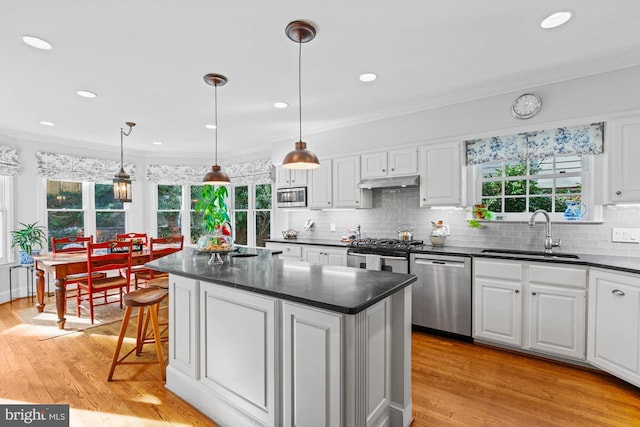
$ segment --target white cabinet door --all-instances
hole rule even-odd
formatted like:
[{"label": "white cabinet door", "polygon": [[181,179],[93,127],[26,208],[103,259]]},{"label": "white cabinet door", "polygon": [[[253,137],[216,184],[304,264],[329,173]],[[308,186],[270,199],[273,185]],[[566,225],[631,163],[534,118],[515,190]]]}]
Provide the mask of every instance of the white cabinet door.
[{"label": "white cabinet door", "polygon": [[529,285],[529,317],[528,321],[529,331],[529,348],[552,354],[578,359],[585,360],[586,320],[586,293],[584,289],[566,288],[555,286]]},{"label": "white cabinet door", "polygon": [[335,158],[333,162],[333,208],[371,208],[371,190],[364,190],[357,188],[360,181],[360,156],[349,156],[347,157]]},{"label": "white cabinet door", "polygon": [[638,168],[638,159],[640,159],[640,117],[617,120],[610,121],[611,131],[611,150],[609,155],[610,187],[610,197],[612,202],[640,202],[640,168]]},{"label": "white cabinet door", "polygon": [[307,186],[307,170],[301,170],[287,169],[280,166],[276,168],[276,188],[286,187],[290,187]]},{"label": "white cabinet door", "polygon": [[474,289],[475,296],[474,313],[474,327],[475,331],[474,338],[484,338],[494,341],[520,347],[522,343],[522,283],[480,278],[476,278]]},{"label": "white cabinet door", "polygon": [[419,147],[420,196],[420,207],[443,205],[463,205],[462,190],[462,150],[460,141],[437,144]]},{"label": "white cabinet door", "polygon": [[199,293],[200,281],[170,274],[169,285],[169,293],[171,302],[169,312],[169,365],[180,372],[195,380],[198,376],[199,356],[198,352],[199,344]]},{"label": "white cabinet door", "polygon": [[325,247],[321,246],[310,246],[303,249],[303,258],[306,262],[318,264],[345,266],[347,265],[347,249]]},{"label": "white cabinet door", "polygon": [[387,151],[382,152],[363,154],[361,157],[361,178],[371,178],[384,177],[388,176]]},{"label": "white cabinet door", "polygon": [[284,426],[341,426],[342,414],[342,383],[341,356],[342,352],[341,315],[288,302],[283,303],[283,347],[284,351],[283,370],[283,404]]},{"label": "white cabinet door", "polygon": [[388,151],[388,170],[390,176],[411,175],[414,175],[418,173],[418,163],[417,148],[407,148]]},{"label": "white cabinet door", "polygon": [[263,425],[276,425],[277,405],[279,399],[276,395],[278,384],[276,375],[279,371],[279,350],[276,340],[277,302],[274,298],[201,281],[200,290],[200,368],[199,384],[242,410]]},{"label": "white cabinet door", "polygon": [[607,272],[591,268],[589,280],[589,295],[588,362],[639,387],[640,387],[640,276]]},{"label": "white cabinet door", "polygon": [[310,170],[308,176],[309,183],[308,188],[308,207],[314,209],[331,208],[333,204],[332,199],[333,188],[332,187],[332,159],[322,160],[319,168]]}]

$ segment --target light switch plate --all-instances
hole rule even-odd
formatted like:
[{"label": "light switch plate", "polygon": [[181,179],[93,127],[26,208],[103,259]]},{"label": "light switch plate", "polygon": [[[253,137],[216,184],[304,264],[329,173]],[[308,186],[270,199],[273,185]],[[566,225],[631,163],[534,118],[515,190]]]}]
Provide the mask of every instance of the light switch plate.
[{"label": "light switch plate", "polygon": [[632,228],[613,228],[612,233],[612,242],[634,243],[639,244],[640,242],[640,229]]}]

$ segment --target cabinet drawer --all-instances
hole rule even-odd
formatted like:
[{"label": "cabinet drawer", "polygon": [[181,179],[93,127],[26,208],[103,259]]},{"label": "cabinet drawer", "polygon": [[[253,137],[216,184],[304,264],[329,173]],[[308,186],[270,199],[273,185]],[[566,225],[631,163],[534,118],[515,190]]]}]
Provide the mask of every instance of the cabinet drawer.
[{"label": "cabinet drawer", "polygon": [[523,269],[521,264],[517,263],[493,261],[484,261],[477,260],[474,265],[474,274],[477,276],[491,277],[496,278],[521,281],[523,277]]},{"label": "cabinet drawer", "polygon": [[281,250],[283,252],[278,256],[283,257],[302,258],[302,246],[293,244],[276,244],[268,242],[267,243],[266,247],[269,249]]},{"label": "cabinet drawer", "polygon": [[585,289],[587,284],[586,277],[586,269],[576,268],[559,267],[543,265],[531,264],[529,270],[529,282],[534,283],[557,285]]}]

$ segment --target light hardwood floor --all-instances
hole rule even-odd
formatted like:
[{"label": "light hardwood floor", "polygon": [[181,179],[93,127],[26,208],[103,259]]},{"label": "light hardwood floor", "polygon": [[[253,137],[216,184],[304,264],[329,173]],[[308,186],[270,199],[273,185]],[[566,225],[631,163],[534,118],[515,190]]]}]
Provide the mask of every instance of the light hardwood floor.
[{"label": "light hardwood floor", "polygon": [[[608,375],[520,355],[484,346],[465,343],[414,332],[412,365],[414,426],[636,426],[640,425],[640,389]],[[211,422],[196,410],[165,389],[155,365],[118,366],[113,382],[105,381],[119,328],[119,322],[85,331],[41,341],[30,332],[30,327],[21,323],[13,311],[33,304],[27,298],[0,305],[0,403],[68,403],[71,407],[71,426],[213,426]]]}]

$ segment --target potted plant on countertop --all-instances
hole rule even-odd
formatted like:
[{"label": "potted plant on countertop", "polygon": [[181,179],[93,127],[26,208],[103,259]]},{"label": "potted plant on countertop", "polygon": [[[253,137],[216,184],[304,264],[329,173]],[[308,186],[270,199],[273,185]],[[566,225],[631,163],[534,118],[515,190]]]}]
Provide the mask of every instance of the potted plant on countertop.
[{"label": "potted plant on countertop", "polygon": [[468,220],[468,227],[473,228],[481,228],[482,226],[481,221],[490,221],[496,219],[496,214],[488,209],[485,204],[475,204],[470,211],[472,216],[472,218]]},{"label": "potted plant on countertop", "polygon": [[38,255],[40,250],[47,241],[47,235],[45,232],[45,227],[38,225],[37,222],[31,224],[20,223],[22,228],[11,231],[11,244],[12,248],[19,247],[19,259],[21,264],[33,264],[34,261],[31,255]]}]

